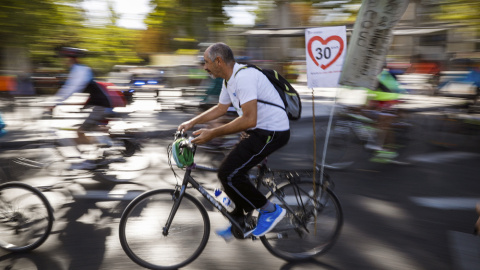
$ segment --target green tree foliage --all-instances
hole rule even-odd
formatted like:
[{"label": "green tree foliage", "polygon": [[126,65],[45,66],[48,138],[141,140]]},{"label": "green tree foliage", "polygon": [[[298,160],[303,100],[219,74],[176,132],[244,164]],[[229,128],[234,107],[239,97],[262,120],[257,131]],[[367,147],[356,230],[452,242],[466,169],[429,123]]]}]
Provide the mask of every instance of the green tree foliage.
[{"label": "green tree foliage", "polygon": [[1,46],[16,46],[23,43],[36,42],[36,34],[43,29],[49,28],[56,23],[58,23],[59,15],[57,7],[52,0],[3,0],[0,4],[0,40],[2,40]]},{"label": "green tree foliage", "polygon": [[329,13],[342,13],[346,16],[338,16],[338,20],[332,19],[322,21],[322,25],[351,23],[352,24],[355,22],[359,7],[363,0],[330,1],[332,0],[295,0],[291,1],[281,0],[258,0],[255,5],[258,6],[252,12],[256,18],[256,25],[266,27],[273,27],[276,25],[269,25],[269,21],[274,13],[278,13],[278,6],[286,4],[289,5],[290,9],[293,14],[293,18],[291,27],[300,27],[319,26],[315,17],[322,17]]},{"label": "green tree foliage", "polygon": [[31,53],[32,61],[36,63],[53,64],[57,61],[51,57],[54,55],[52,49],[57,45],[68,42],[73,43],[80,39],[76,30],[83,27],[84,16],[80,9],[75,8],[75,0],[64,0],[62,2],[51,0],[3,0],[0,5],[0,41],[0,50],[3,54],[8,47],[17,48],[22,48]]},{"label": "green tree foliage", "polygon": [[142,45],[139,49],[142,53],[157,52],[173,52],[179,49],[191,49],[195,47],[198,42],[206,41],[211,33],[220,31],[224,29],[226,22],[229,18],[226,14],[223,8],[226,5],[233,5],[233,2],[221,0],[207,0],[203,1],[193,0],[151,0],[151,4],[154,8],[145,21],[148,27],[148,29],[142,39]]},{"label": "green tree foliage", "polygon": [[[88,25],[85,11],[80,6],[81,0],[1,0],[0,10],[0,52],[4,53],[8,47],[25,49],[32,63],[34,68],[43,67],[64,67],[62,61],[56,55],[56,49],[62,46],[68,46],[84,48],[90,51],[90,57],[85,58],[84,62],[90,65],[101,74],[108,72],[114,64],[135,64],[142,63],[142,59],[137,56],[134,48],[139,36],[139,30],[125,29],[115,25],[117,16],[110,5],[110,12],[104,15],[109,20],[103,25]],[[0,58],[1,67],[4,59]]]}]

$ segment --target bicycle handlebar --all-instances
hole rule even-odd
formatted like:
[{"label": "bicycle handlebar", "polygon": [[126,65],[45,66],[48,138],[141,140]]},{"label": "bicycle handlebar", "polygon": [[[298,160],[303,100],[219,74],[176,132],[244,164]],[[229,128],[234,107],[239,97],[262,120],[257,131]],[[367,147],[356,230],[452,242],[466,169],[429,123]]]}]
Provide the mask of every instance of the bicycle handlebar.
[{"label": "bicycle handlebar", "polygon": [[188,143],[182,143],[180,146],[180,148],[187,147],[193,151],[194,153],[197,145],[191,142],[194,137],[190,136],[189,136],[187,132],[183,130],[180,131],[176,131],[174,135],[174,141],[175,141],[180,138],[186,138],[188,141]]}]

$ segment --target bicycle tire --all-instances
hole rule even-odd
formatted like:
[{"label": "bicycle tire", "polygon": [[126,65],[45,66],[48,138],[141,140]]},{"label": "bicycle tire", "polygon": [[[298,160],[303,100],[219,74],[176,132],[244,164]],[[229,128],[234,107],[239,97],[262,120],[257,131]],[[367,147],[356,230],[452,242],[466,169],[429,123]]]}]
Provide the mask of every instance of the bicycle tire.
[{"label": "bicycle tire", "polygon": [[[325,167],[334,170],[342,170],[350,168],[354,165],[362,151],[363,147],[352,129],[348,124],[347,121],[343,121],[339,119],[332,122],[329,136],[325,161]],[[323,157],[323,152],[326,136],[327,138],[327,127],[322,125],[322,126],[317,127],[317,163],[321,164]]]},{"label": "bicycle tire", "polygon": [[0,185],[0,248],[13,252],[24,252],[33,250],[43,244],[51,233],[54,219],[53,209],[44,194],[37,189],[29,185],[18,182],[11,182]]},{"label": "bicycle tire", "polygon": [[[288,261],[299,261],[306,260],[325,253],[334,245],[340,234],[343,223],[343,212],[339,200],[332,190],[327,187],[324,191],[319,182],[315,183],[318,190],[317,194],[320,204],[316,211],[312,203],[313,191],[313,182],[304,180],[295,184],[300,186],[300,191],[303,202],[307,211],[302,211],[301,203],[295,198],[294,191],[295,185],[289,182],[279,185],[276,193],[282,194],[283,198],[299,217],[308,221],[307,227],[309,232],[300,226],[291,213],[287,212],[285,216],[276,226],[272,231],[264,236],[259,238],[268,251],[275,256]],[[266,196],[271,201],[281,206],[283,205],[272,193]]]},{"label": "bicycle tire", "polygon": [[163,228],[171,212],[174,201],[175,190],[165,189],[159,189],[146,192],[140,195],[131,202],[123,212],[120,220],[119,235],[122,247],[128,256],[137,264],[148,269],[177,269],[190,263],[198,257],[206,246],[210,232],[210,221],[207,213],[203,205],[191,195],[185,193],[173,220],[167,236],[163,236]]}]

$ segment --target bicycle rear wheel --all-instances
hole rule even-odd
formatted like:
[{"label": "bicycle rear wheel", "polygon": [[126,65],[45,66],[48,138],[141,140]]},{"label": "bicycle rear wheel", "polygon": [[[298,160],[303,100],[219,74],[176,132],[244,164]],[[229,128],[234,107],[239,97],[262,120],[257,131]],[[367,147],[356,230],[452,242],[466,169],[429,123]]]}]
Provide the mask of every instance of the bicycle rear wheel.
[{"label": "bicycle rear wheel", "polygon": [[10,182],[5,184],[0,185],[0,247],[6,250],[14,252],[21,252],[30,251],[40,246],[48,237],[52,229],[54,217],[52,208],[46,198],[40,191],[33,187],[23,183],[15,182]]},{"label": "bicycle rear wheel", "polygon": [[[285,216],[271,232],[260,238],[266,249],[275,256],[290,261],[305,260],[324,253],[328,251],[335,243],[340,233],[343,222],[343,215],[340,203],[335,194],[328,188],[323,190],[319,183],[316,183],[316,206],[314,200],[313,182],[305,180],[294,184],[288,182],[279,186],[276,194],[270,194],[267,198],[274,203],[286,208],[282,202],[276,197],[277,195],[283,198],[288,205],[294,212],[292,213],[288,211]],[[298,220],[294,218],[295,214],[306,226],[307,230],[302,226]]]},{"label": "bicycle rear wheel", "polygon": [[192,196],[185,193],[175,214],[167,235],[162,234],[164,227],[171,212],[177,196],[175,191],[163,189],[150,191],[140,195],[130,203],[124,211],[120,221],[119,234],[122,247],[126,253],[133,261],[141,266],[151,269],[176,269],[188,264],[197,258],[206,246],[210,232],[210,223],[208,215],[202,204]]}]

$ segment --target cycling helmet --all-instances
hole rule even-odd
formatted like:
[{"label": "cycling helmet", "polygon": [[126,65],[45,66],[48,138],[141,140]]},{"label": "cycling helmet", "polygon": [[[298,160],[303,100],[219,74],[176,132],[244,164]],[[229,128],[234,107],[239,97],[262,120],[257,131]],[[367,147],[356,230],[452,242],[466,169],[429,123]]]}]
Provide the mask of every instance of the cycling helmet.
[{"label": "cycling helmet", "polygon": [[62,47],[59,51],[59,55],[65,57],[74,57],[74,58],[78,57],[82,57],[86,55],[88,51],[89,50],[76,48],[70,47]]},{"label": "cycling helmet", "polygon": [[186,146],[188,143],[188,139],[184,138],[180,138],[176,140],[175,141],[172,146],[172,155],[174,160],[177,165],[178,168],[183,168],[189,166],[193,163],[194,159],[194,154],[191,148]]}]

